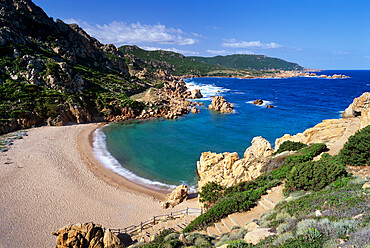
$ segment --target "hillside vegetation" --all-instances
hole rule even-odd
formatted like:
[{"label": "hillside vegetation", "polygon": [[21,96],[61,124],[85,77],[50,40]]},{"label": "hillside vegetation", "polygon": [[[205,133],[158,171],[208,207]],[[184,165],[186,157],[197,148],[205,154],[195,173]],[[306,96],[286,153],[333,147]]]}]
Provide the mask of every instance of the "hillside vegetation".
[{"label": "hillside vegetation", "polygon": [[[156,240],[142,247],[221,247],[235,248],[243,247],[248,248],[257,247],[290,248],[301,247],[305,248],[338,247],[350,247],[359,248],[370,247],[370,201],[368,180],[348,174],[345,169],[348,155],[346,151],[350,148],[352,154],[366,154],[370,149],[370,144],[366,141],[358,142],[370,134],[370,125],[350,137],[339,155],[333,156],[324,153],[318,161],[312,159],[326,150],[325,144],[315,144],[308,146],[295,142],[287,142],[282,144],[283,150],[298,150],[294,153],[271,156],[263,169],[266,172],[254,180],[240,183],[235,186],[225,188],[212,182],[203,186],[200,196],[200,201],[208,203],[210,209],[190,223],[183,231],[183,236],[180,240],[180,234],[166,230]],[[192,231],[203,229],[234,212],[242,212],[250,210],[267,190],[281,183],[285,182],[284,196],[282,201],[274,208],[251,222],[258,228],[266,228],[274,234],[262,240],[255,245],[245,242],[244,237],[249,231],[243,227],[233,227],[231,233],[225,233],[219,236],[209,236]],[[355,164],[365,166],[368,162],[360,157],[355,157]]]},{"label": "hillside vegetation", "polygon": [[18,129],[46,123],[50,125],[63,125],[69,122],[80,123],[94,121],[104,121],[122,115],[122,111],[126,108],[133,112],[138,111],[142,108],[141,104],[131,101],[128,97],[133,94],[144,90],[150,86],[149,84],[130,76],[123,55],[112,45],[104,45],[90,36],[76,24],[67,25],[60,20],[55,21],[47,16],[42,9],[33,4],[30,0],[1,1],[0,19],[2,26],[7,27],[0,30],[0,134],[9,132]]},{"label": "hillside vegetation", "polygon": [[255,55],[238,54],[223,56],[207,57],[188,57],[200,62],[209,63],[207,64],[217,65],[225,67],[238,69],[259,70],[301,70],[304,68],[296,63],[288,62],[284,60],[276,58],[269,57],[262,55]]},{"label": "hillside vegetation", "polygon": [[255,76],[262,75],[261,71],[251,70],[242,70],[220,65],[208,63],[203,61],[199,61],[191,57],[185,57],[184,55],[170,51],[157,50],[153,51],[147,51],[136,46],[130,46],[129,45],[118,48],[132,63],[127,62],[132,70],[141,70],[145,69],[150,73],[159,70],[164,70],[172,75],[181,76],[186,75],[209,76],[248,76],[252,75]]}]

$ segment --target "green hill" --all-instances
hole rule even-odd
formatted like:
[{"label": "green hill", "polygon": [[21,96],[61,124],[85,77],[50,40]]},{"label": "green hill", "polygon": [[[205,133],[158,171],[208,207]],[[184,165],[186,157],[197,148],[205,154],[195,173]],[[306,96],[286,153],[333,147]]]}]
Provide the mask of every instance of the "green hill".
[{"label": "green hill", "polygon": [[196,61],[196,60],[185,56],[181,54],[170,51],[157,50],[153,51],[147,51],[135,46],[126,45],[119,48],[119,50],[129,58],[133,59],[139,67],[148,69],[149,71],[153,71],[158,69],[167,70],[171,74],[176,76],[180,76],[188,74],[195,74],[206,75],[210,72],[221,69],[225,69],[221,66],[217,65],[213,65],[203,62]]},{"label": "green hill", "polygon": [[10,0],[1,2],[0,22],[4,28],[0,29],[0,134],[16,130],[46,123],[50,125],[61,125],[69,122],[80,123],[84,122],[109,120],[122,114],[123,109],[132,108],[136,109],[138,103],[129,100],[129,96],[142,91],[151,86],[147,83],[130,76],[125,59],[114,45],[104,45],[89,35],[76,24],[69,25],[60,20],[55,21],[46,15],[44,11],[29,0]]},{"label": "green hill", "polygon": [[237,54],[232,55],[223,56],[207,57],[188,57],[200,62],[208,63],[209,64],[238,69],[261,70],[270,70],[274,69],[279,70],[301,70],[304,68],[296,63],[288,62],[284,60],[276,58],[269,57],[262,55],[253,55]]}]

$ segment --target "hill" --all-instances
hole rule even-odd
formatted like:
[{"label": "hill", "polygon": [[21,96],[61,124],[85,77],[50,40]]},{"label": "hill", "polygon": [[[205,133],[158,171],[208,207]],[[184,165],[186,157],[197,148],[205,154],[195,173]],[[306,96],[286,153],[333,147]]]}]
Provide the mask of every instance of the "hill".
[{"label": "hill", "polygon": [[262,55],[255,55],[238,54],[223,56],[207,57],[188,57],[200,62],[208,63],[209,64],[238,69],[261,70],[301,70],[304,68],[296,63],[288,62],[284,60],[276,58],[269,57]]},{"label": "hill", "polygon": [[130,71],[135,72],[136,76],[144,78],[143,74],[147,77],[152,77],[150,76],[166,73],[177,76],[189,75],[208,76],[239,76],[258,75],[261,73],[256,71],[233,69],[235,68],[228,68],[220,65],[207,63],[203,61],[199,61],[191,57],[187,57],[181,54],[170,51],[157,50],[153,51],[147,51],[136,46],[127,45],[119,48],[119,49],[125,56],[128,60]]},{"label": "hill", "polygon": [[76,24],[69,25],[60,20],[55,21],[46,15],[44,11],[29,0],[6,0],[0,2],[0,22],[2,27],[0,34],[0,134],[45,123],[52,125],[63,125],[69,122],[78,123],[109,120],[122,114],[124,109],[137,109],[138,104],[128,99],[130,95],[144,90],[150,86],[149,84],[130,76],[123,54],[113,45],[104,45],[90,36]]}]

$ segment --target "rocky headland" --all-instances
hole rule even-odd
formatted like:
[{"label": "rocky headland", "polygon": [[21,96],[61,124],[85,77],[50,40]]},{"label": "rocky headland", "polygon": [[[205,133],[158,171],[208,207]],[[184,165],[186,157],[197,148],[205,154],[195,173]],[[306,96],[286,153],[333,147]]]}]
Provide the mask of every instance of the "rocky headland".
[{"label": "rocky headland", "polygon": [[222,96],[215,96],[214,98],[213,96],[212,102],[208,107],[208,108],[213,110],[218,111],[221,113],[233,113],[233,108],[234,106],[230,103],[225,100]]},{"label": "rocky headland", "polygon": [[270,143],[265,139],[261,137],[255,137],[252,141],[252,145],[246,149],[243,158],[240,159],[238,154],[226,152],[217,154],[218,153],[206,152],[202,153],[200,159],[197,163],[197,172],[199,176],[198,185],[198,191],[200,191],[203,186],[209,182],[215,182],[220,185],[226,187],[232,186],[244,181],[249,181],[257,177],[261,174],[261,169],[265,162],[265,158],[273,153],[274,151],[271,147]]},{"label": "rocky headland", "polygon": [[269,157],[276,151],[283,142],[288,140],[296,142],[300,142],[305,144],[324,143],[329,150],[329,154],[333,155],[337,154],[349,137],[362,128],[370,125],[369,119],[370,93],[365,91],[360,97],[356,98],[353,102],[343,113],[343,119],[333,119],[325,120],[315,126],[295,135],[286,134],[282,137],[275,140],[275,151],[267,140],[261,137],[257,137],[253,138],[251,146],[245,150],[244,157],[240,159],[238,154],[229,152],[219,153],[206,152],[202,153],[200,159],[197,163],[197,171],[199,176],[198,187],[198,191],[209,182],[215,182],[219,185],[226,187],[233,186],[243,181],[250,181],[262,174],[262,170],[269,160]]}]

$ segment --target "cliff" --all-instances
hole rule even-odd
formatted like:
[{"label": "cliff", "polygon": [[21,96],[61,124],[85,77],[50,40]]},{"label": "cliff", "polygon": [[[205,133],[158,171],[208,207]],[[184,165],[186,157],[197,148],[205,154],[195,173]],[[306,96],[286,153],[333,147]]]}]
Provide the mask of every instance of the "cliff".
[{"label": "cliff", "polygon": [[131,94],[143,91],[151,85],[144,82],[135,77],[131,77],[123,54],[112,44],[104,45],[94,38],[89,36],[85,31],[75,24],[68,25],[60,20],[55,21],[46,15],[44,11],[29,0],[5,0],[0,2],[0,73],[0,134],[41,124],[58,125],[63,125],[69,122],[79,123],[110,120],[116,116],[137,115],[144,106],[128,99]]},{"label": "cliff", "polygon": [[210,152],[205,152],[201,154],[200,161],[197,162],[197,171],[199,176],[198,187],[198,191],[201,191],[202,187],[209,182],[215,182],[220,185],[226,187],[233,186],[244,181],[249,181],[261,175],[261,169],[265,163],[265,158],[273,153],[270,143],[262,137],[255,137],[252,141],[252,145],[245,150],[244,157],[240,159],[237,153],[231,153],[227,152],[218,154]]},{"label": "cliff", "polygon": [[343,145],[348,139],[352,135],[357,131],[369,125],[370,123],[370,92],[365,92],[359,97],[355,99],[343,113],[343,119],[333,119],[325,120],[315,126],[295,135],[286,134],[282,137],[275,140],[275,150],[277,150],[282,143],[287,140],[304,143],[304,144],[323,143],[327,145],[330,154],[336,154],[341,149]]}]

